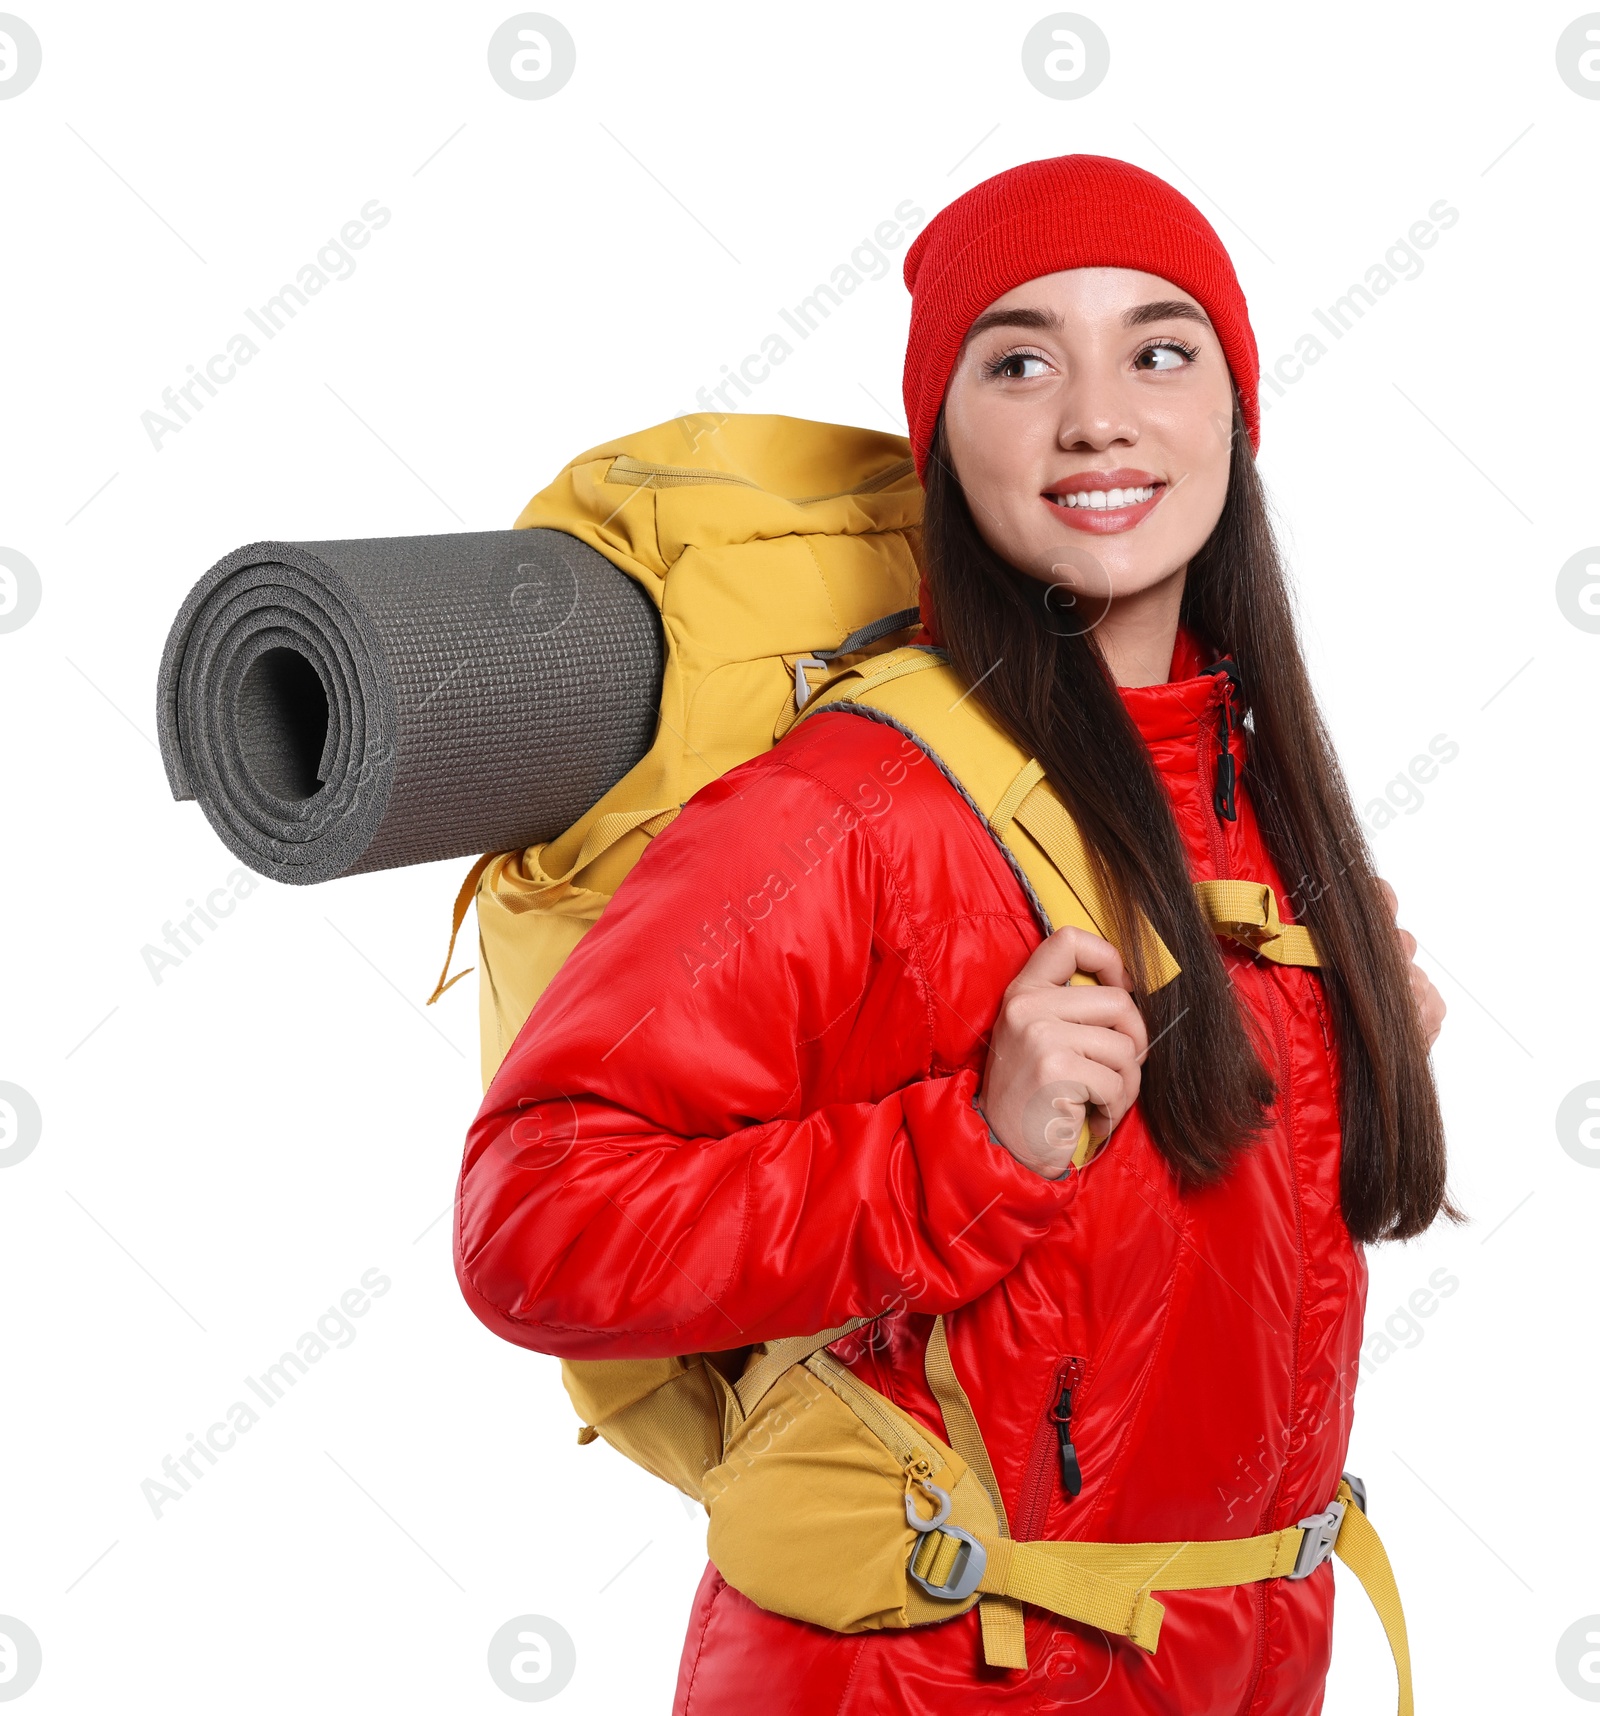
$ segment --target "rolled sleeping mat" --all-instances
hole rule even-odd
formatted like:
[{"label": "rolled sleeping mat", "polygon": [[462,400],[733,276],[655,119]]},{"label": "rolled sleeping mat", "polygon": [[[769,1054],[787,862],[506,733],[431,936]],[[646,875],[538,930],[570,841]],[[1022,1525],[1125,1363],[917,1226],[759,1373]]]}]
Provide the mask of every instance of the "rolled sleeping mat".
[{"label": "rolled sleeping mat", "polygon": [[196,799],[225,845],[253,870],[285,883],[307,884],[375,870],[532,845],[566,830],[645,754],[655,734],[665,650],[657,610],[635,581],[591,547],[560,531],[537,529],[243,546],[223,558],[193,586],[171,627],[159,669],[158,720],[161,751],[174,799]]}]

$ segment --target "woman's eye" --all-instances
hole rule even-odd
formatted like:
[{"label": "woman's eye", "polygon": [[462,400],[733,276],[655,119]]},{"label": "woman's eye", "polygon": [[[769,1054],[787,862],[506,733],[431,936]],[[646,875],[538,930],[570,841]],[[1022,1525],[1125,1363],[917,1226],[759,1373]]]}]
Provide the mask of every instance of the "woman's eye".
[{"label": "woman's eye", "polygon": [[[1032,379],[1043,373],[1048,367],[1046,360],[1035,354],[1019,352],[1006,355],[990,366],[990,375],[1003,376],[1009,379]],[[1027,369],[1028,365],[1039,366],[1031,370]]]},{"label": "woman's eye", "polygon": [[1136,364],[1142,364],[1145,359],[1157,360],[1143,367],[1161,370],[1183,367],[1186,362],[1192,361],[1197,354],[1195,350],[1178,342],[1164,342],[1144,348],[1136,359]]}]

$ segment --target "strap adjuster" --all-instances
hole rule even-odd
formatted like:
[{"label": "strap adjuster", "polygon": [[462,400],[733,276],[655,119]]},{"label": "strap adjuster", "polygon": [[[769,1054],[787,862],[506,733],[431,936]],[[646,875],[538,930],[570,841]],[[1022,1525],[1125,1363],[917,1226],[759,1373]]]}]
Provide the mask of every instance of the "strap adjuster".
[{"label": "strap adjuster", "polygon": [[[943,1523],[919,1537],[913,1547],[906,1573],[927,1593],[934,1598],[951,1601],[963,1600],[976,1592],[986,1569],[987,1551],[977,1538],[962,1528]],[[916,1572],[914,1565],[924,1545],[936,1533],[958,1540],[958,1548],[945,1582],[937,1585]]]},{"label": "strap adjuster", "polygon": [[826,660],[815,654],[801,655],[796,661],[794,667],[795,687],[794,700],[797,711],[803,707],[810,694],[811,688],[804,671],[809,667],[825,671],[829,664]]},{"label": "strap adjuster", "polygon": [[[932,1518],[923,1518],[914,1503],[909,1486],[905,1498],[906,1521],[917,1533],[907,1565],[907,1573],[928,1595],[941,1600],[958,1601],[971,1596],[977,1589],[986,1568],[987,1552],[982,1543],[967,1530],[947,1523],[953,1502],[950,1493],[923,1477],[911,1479],[937,1506]],[[935,1546],[927,1564],[931,1568],[938,1551],[937,1536],[956,1539],[957,1548],[944,1583],[935,1583],[916,1571],[916,1563],[926,1547]]]},{"label": "strap adjuster", "polygon": [[1343,1520],[1347,1504],[1341,1500],[1335,1500],[1324,1512],[1307,1517],[1297,1523],[1304,1533],[1293,1569],[1285,1575],[1288,1579],[1297,1580],[1307,1577],[1331,1557]]},{"label": "strap adjuster", "polygon": [[803,708],[811,692],[811,687],[805,676],[805,668],[829,669],[834,659],[868,647],[881,639],[920,623],[920,608],[913,606],[882,617],[856,629],[838,644],[831,648],[800,656],[794,666],[795,682],[794,703],[797,712]]}]

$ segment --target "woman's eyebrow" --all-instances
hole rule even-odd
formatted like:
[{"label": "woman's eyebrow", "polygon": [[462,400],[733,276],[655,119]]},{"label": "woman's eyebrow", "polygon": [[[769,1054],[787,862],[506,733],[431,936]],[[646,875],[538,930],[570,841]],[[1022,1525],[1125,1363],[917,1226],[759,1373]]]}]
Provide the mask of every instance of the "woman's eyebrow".
[{"label": "woman's eyebrow", "polygon": [[1155,321],[1174,318],[1182,318],[1192,320],[1208,328],[1212,327],[1209,318],[1199,305],[1184,300],[1157,300],[1136,307],[1124,313],[1123,322],[1125,327],[1133,328]]},{"label": "woman's eyebrow", "polygon": [[[1060,332],[1063,326],[1060,316],[1052,310],[1022,306],[986,311],[974,320],[966,337],[968,341],[996,326]],[[1190,319],[1208,328],[1212,326],[1206,314],[1198,305],[1182,300],[1156,300],[1134,307],[1124,312],[1122,322],[1124,327],[1133,328],[1157,321],[1174,318]]]},{"label": "woman's eyebrow", "polygon": [[1060,332],[1062,327],[1061,317],[1054,311],[1028,307],[989,310],[977,317],[971,325],[966,336],[968,341],[993,327],[1011,327]]}]

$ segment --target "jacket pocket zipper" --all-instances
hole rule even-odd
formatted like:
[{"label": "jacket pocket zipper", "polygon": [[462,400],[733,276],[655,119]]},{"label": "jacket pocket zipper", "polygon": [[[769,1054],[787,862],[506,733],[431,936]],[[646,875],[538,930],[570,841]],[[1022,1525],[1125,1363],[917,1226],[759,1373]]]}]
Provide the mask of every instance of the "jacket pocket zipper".
[{"label": "jacket pocket zipper", "polygon": [[1081,1410],[1081,1386],[1086,1361],[1080,1356],[1066,1356],[1058,1363],[1024,1479],[1024,1495],[1016,1533],[1020,1541],[1034,1538],[1046,1512],[1052,1475],[1068,1500],[1078,1496],[1082,1487],[1082,1471],[1073,1436],[1073,1410]]},{"label": "jacket pocket zipper", "polygon": [[1064,1492],[1074,1499],[1082,1490],[1082,1473],[1072,1436],[1071,1418],[1074,1392],[1081,1378],[1081,1361],[1069,1360],[1070,1369],[1064,1369],[1061,1375],[1059,1393],[1049,1415],[1056,1428],[1059,1471]]}]

